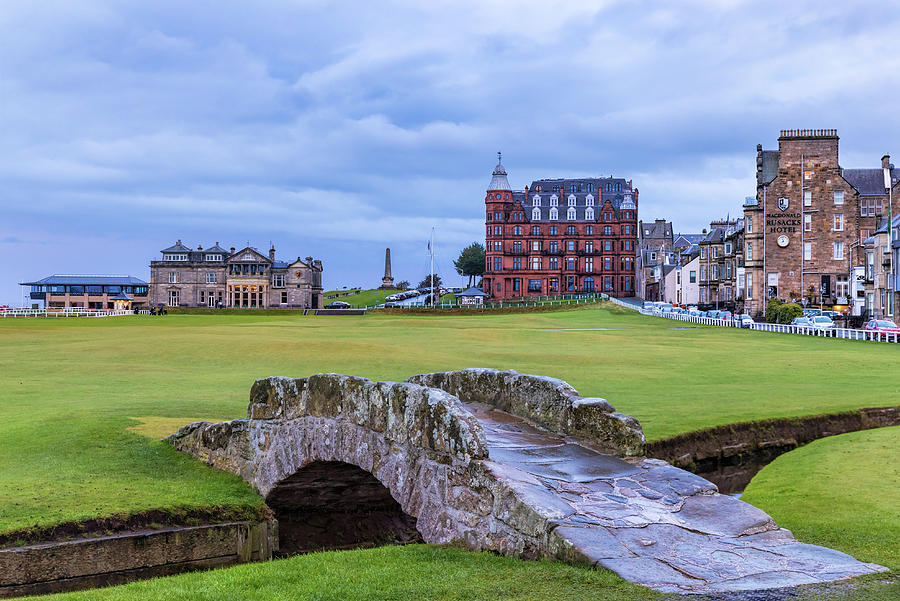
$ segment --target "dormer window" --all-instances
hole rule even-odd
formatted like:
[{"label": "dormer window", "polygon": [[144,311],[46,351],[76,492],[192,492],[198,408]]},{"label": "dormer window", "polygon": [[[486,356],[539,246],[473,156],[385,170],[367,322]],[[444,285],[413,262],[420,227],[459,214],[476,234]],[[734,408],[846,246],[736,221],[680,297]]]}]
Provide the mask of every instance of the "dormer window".
[{"label": "dormer window", "polygon": [[187,261],[188,259],[187,254],[164,254],[163,259],[165,261]]},{"label": "dormer window", "polygon": [[573,193],[568,196],[568,205],[571,206],[575,206],[576,204],[576,197]]},{"label": "dormer window", "polygon": [[217,261],[222,261],[223,258],[221,254],[208,254],[205,256],[205,260],[214,262]]},{"label": "dormer window", "polygon": [[551,207],[549,215],[549,219],[552,220],[558,220],[558,209],[555,207]]},{"label": "dormer window", "polygon": [[537,206],[541,206],[541,197],[538,195],[534,195],[533,198],[533,205],[537,207]]},{"label": "dormer window", "polygon": [[536,207],[534,207],[532,211],[532,219],[533,221],[537,221],[541,219],[541,215],[540,208]]},{"label": "dormer window", "polygon": [[551,207],[558,206],[558,197],[556,194],[552,194],[550,198],[550,205]]},{"label": "dormer window", "polygon": [[594,218],[594,211],[592,207],[587,207],[585,210],[585,219],[588,220],[593,220]]},{"label": "dormer window", "polygon": [[592,194],[588,194],[585,199],[585,202],[586,206],[594,206],[594,198]]},{"label": "dormer window", "polygon": [[569,207],[567,213],[567,220],[575,220],[576,218],[576,211],[575,207]]}]

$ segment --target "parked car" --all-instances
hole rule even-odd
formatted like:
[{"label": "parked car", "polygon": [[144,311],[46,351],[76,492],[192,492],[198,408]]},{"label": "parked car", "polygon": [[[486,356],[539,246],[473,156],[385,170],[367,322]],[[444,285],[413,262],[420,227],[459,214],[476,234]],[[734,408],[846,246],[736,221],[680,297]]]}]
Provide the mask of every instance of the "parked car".
[{"label": "parked car", "polygon": [[795,326],[811,327],[810,318],[808,317],[795,317],[790,323],[790,325]]},{"label": "parked car", "polygon": [[867,331],[872,331],[884,333],[895,333],[900,332],[900,327],[893,320],[879,319],[877,320],[871,320],[866,323],[863,329]]},{"label": "parked car", "polygon": [[342,301],[334,301],[323,307],[326,309],[345,309],[351,307],[350,303]]},{"label": "parked car", "polygon": [[740,314],[735,316],[734,323],[735,327],[747,328],[751,327],[755,322],[749,314]]},{"label": "parked car", "polygon": [[803,309],[803,317],[811,317],[823,315],[823,311],[820,309],[808,308],[810,309]]},{"label": "parked car", "polygon": [[820,330],[831,329],[835,328],[834,321],[829,317],[822,315],[814,316],[809,318],[810,325],[815,328]]}]

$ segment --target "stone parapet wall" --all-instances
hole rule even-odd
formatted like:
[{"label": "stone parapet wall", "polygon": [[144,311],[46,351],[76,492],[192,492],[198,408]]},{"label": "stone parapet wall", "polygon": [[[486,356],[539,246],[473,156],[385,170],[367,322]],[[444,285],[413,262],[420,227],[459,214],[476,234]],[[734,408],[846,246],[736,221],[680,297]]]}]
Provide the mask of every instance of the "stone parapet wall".
[{"label": "stone parapet wall", "polygon": [[631,416],[616,412],[606,399],[581,397],[575,389],[563,380],[542,376],[521,374],[513,370],[501,371],[493,369],[474,368],[458,371],[415,375],[407,381],[444,390],[467,402],[472,401],[488,404],[501,410],[526,419],[557,433],[569,435],[594,444],[604,451],[626,456],[642,455],[645,439],[639,422]]}]

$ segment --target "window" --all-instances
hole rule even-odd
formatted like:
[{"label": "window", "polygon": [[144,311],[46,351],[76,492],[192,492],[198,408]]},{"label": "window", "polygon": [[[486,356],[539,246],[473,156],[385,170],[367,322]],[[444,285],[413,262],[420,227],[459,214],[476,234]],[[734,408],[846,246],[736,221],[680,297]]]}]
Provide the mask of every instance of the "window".
[{"label": "window", "polygon": [[842,191],[834,191],[834,204],[837,205],[843,205],[844,201],[844,192]]},{"label": "window", "polygon": [[540,236],[540,226],[535,225],[535,226],[532,227],[532,235],[538,236],[539,234]]},{"label": "window", "polygon": [[696,270],[693,270],[689,271],[689,282],[692,283],[696,283],[697,279],[697,274]]},{"label": "window", "polygon": [[719,278],[719,265],[715,263],[712,267],[712,279],[714,280],[718,280]]},{"label": "window", "polygon": [[522,260],[520,257],[517,257],[513,258],[513,270],[514,270],[518,271],[522,269]]},{"label": "window", "polygon": [[705,288],[701,288],[700,291],[700,301],[705,303],[707,300],[707,289]]},{"label": "window", "polygon": [[494,220],[497,221],[502,221],[502,213],[497,212],[497,213],[494,214]]},{"label": "window", "polygon": [[812,223],[811,218],[812,216],[808,214],[804,214],[804,231],[807,232],[811,232],[812,230]]},{"label": "window", "polygon": [[205,304],[206,300],[206,295],[204,290],[200,290],[199,293],[199,304],[201,305]]},{"label": "window", "polygon": [[804,179],[809,180],[812,178],[813,172],[811,171],[805,171],[804,174]]},{"label": "window", "polygon": [[719,248],[717,245],[713,250],[713,258],[718,258],[719,256]]},{"label": "window", "polygon": [[500,257],[494,257],[493,260],[493,270],[496,272],[500,272],[502,269],[502,258]]},{"label": "window", "polygon": [[533,221],[537,221],[541,219],[541,213],[540,208],[536,207],[532,209],[532,219]]},{"label": "window", "polygon": [[521,236],[522,234],[522,227],[517,225],[517,226],[514,227],[514,235]]},{"label": "window", "polygon": [[583,282],[584,292],[594,292],[594,281],[592,277],[586,277]]},{"label": "window", "polygon": [[576,231],[575,228],[576,227],[571,225],[567,227],[567,235],[575,235]]},{"label": "window", "polygon": [[705,246],[700,248],[700,257],[701,259],[705,259],[706,257],[706,248]]},{"label": "window", "polygon": [[860,198],[860,208],[861,216],[874,216],[882,214],[882,202],[880,197],[874,198]]},{"label": "window", "polygon": [[593,208],[589,207],[585,209],[585,219],[588,220],[593,220],[594,218],[594,213]]},{"label": "window", "polygon": [[550,197],[550,206],[553,207],[558,206],[558,198],[555,194]]},{"label": "window", "polygon": [[541,270],[541,258],[539,257],[532,257],[531,260],[531,269],[534,270]]},{"label": "window", "polygon": [[585,199],[585,202],[586,206],[593,207],[594,205],[594,197],[590,194],[588,194]]},{"label": "window", "polygon": [[834,216],[833,227],[834,231],[843,231],[844,225],[843,214],[837,213]]},{"label": "window", "polygon": [[513,242],[512,252],[517,254],[521,254],[522,252],[522,245],[521,241],[517,241]]},{"label": "window", "polygon": [[844,250],[844,242],[833,242],[833,260],[843,260]]},{"label": "window", "polygon": [[603,243],[603,250],[607,252],[613,251],[612,250],[612,241],[610,240],[604,240]]},{"label": "window", "polygon": [[554,236],[556,236],[558,232],[557,227],[558,226],[553,225],[549,227],[549,235]]},{"label": "window", "polygon": [[753,296],[752,293],[753,288],[752,287],[752,273],[745,273],[745,283],[746,281],[745,290],[746,288],[745,297],[750,300]]},{"label": "window", "polygon": [[285,278],[284,274],[274,274],[273,277],[273,287],[280,288],[285,286]]},{"label": "window", "polygon": [[752,242],[747,242],[746,255],[746,259],[748,260],[752,260],[753,258],[753,246]]},{"label": "window", "polygon": [[606,271],[611,271],[612,269],[612,258],[610,257],[604,257],[603,260],[603,270]]},{"label": "window", "polygon": [[836,275],[836,296],[841,297],[847,298],[850,294],[850,290],[849,279],[847,275]]},{"label": "window", "polygon": [[631,240],[626,240],[622,242],[622,249],[625,250],[629,251],[633,250],[633,244]]},{"label": "window", "polygon": [[803,196],[803,206],[809,207],[812,203],[812,192],[810,191],[804,191]]},{"label": "window", "polygon": [[187,254],[164,254],[164,261],[187,261],[188,259]]},{"label": "window", "polygon": [[556,207],[551,207],[549,214],[549,218],[551,221],[554,220],[558,220],[558,211]]},{"label": "window", "polygon": [[594,267],[593,262],[593,258],[591,257],[586,257],[584,261],[585,268],[585,272],[589,272],[587,273],[593,272]]},{"label": "window", "polygon": [[519,278],[513,278],[513,291],[521,291],[521,279]]},{"label": "window", "polygon": [[568,240],[567,242],[566,240],[567,250],[570,251],[575,251],[576,249],[576,242],[573,240]]},{"label": "window", "polygon": [[541,292],[541,279],[529,279],[528,284],[528,292]]},{"label": "window", "polygon": [[575,207],[569,207],[567,211],[567,220],[575,220],[576,218],[576,211]]},{"label": "window", "polygon": [[287,291],[283,291],[282,293],[281,291],[281,304],[287,304],[288,302],[288,295]]},{"label": "window", "polygon": [[576,259],[572,257],[567,257],[566,260],[566,269],[570,271],[575,271],[576,269]]},{"label": "window", "polygon": [[541,199],[539,195],[534,195],[533,198],[533,206],[537,207],[541,205]]},{"label": "window", "polygon": [[613,287],[612,280],[613,280],[612,276],[603,276],[603,290],[609,292],[607,291],[612,291]]},{"label": "window", "polygon": [[593,241],[586,241],[585,244],[585,249],[584,247],[585,252],[592,253],[594,250],[593,245]]},{"label": "window", "polygon": [[559,267],[559,262],[558,258],[554,257],[550,257],[552,258],[549,258],[549,264],[548,268],[551,270],[557,270]]},{"label": "window", "polygon": [[538,240],[533,240],[531,244],[531,250],[534,251],[540,251],[541,249],[541,242]]},{"label": "window", "polygon": [[707,268],[705,265],[701,265],[700,268],[700,277],[701,281],[706,281],[707,279]]},{"label": "window", "polygon": [[592,235],[593,235],[593,226],[591,225],[587,225],[586,227],[585,234],[589,236]]},{"label": "window", "polygon": [[169,284],[170,283],[177,283],[178,281],[178,276],[177,272],[169,272],[168,277]]},{"label": "window", "polygon": [[[103,295],[102,286],[87,286],[87,294],[96,296]],[[55,291],[51,289],[51,293]],[[59,290],[60,294],[63,290]],[[63,287],[58,287],[61,288]]]},{"label": "window", "polygon": [[178,306],[179,302],[179,290],[170,290],[168,294],[167,306],[173,307]]},{"label": "window", "polygon": [[502,235],[502,226],[494,226],[494,234],[495,236],[499,236]]},{"label": "window", "polygon": [[725,254],[729,256],[732,252],[732,243],[728,242],[726,242],[724,246]]},{"label": "window", "polygon": [[207,272],[205,275],[205,279],[206,283],[216,283],[217,281],[217,274],[214,272]]},{"label": "window", "polygon": [[206,254],[205,259],[207,261],[222,261],[222,257],[223,258],[221,254]]},{"label": "window", "polygon": [[559,289],[559,281],[557,278],[553,278],[549,280],[549,283],[550,291],[558,291]]},{"label": "window", "polygon": [[571,206],[575,206],[576,204],[576,198],[574,194],[570,194],[568,197],[568,205]]},{"label": "window", "polygon": [[748,233],[752,233],[753,231],[753,223],[752,216],[748,216],[746,220],[746,232]]}]

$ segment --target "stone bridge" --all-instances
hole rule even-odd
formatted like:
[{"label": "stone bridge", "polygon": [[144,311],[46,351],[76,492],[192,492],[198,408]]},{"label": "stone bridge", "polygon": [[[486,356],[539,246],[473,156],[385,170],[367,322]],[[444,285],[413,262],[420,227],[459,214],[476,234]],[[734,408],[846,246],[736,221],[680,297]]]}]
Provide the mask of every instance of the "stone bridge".
[{"label": "stone bridge", "polygon": [[258,380],[252,387],[249,418],[214,424],[202,421],[185,427],[167,439],[176,447],[218,468],[239,474],[262,494],[278,520],[281,553],[394,542],[463,543],[469,548],[528,558],[546,557],[582,565],[609,568],[624,578],[661,591],[692,593],[770,588],[829,581],[885,570],[836,551],[798,542],[765,513],[732,497],[719,494],[712,483],[662,461],[642,457],[644,438],[637,420],[616,412],[604,398],[584,398],[562,380],[486,369],[418,375],[403,383],[377,382],[345,375],[321,374],[301,379],[274,377]]}]

